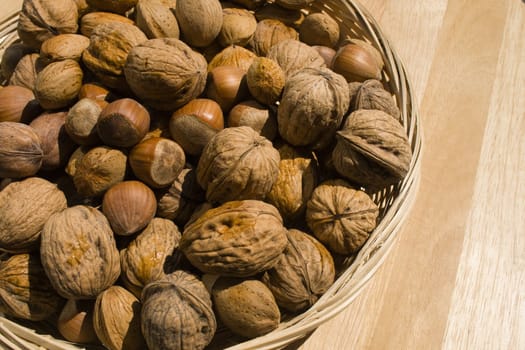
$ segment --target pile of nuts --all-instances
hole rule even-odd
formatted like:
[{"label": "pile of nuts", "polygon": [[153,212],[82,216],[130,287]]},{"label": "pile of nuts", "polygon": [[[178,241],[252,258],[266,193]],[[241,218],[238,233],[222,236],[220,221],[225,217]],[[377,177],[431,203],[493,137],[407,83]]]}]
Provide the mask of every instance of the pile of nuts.
[{"label": "pile of nuts", "polygon": [[326,13],[312,11],[313,0],[114,0],[23,0],[17,31],[21,40],[7,47],[1,60],[0,119],[0,311],[12,318],[53,322],[64,339],[75,343],[100,344],[109,349],[202,349],[212,343],[219,325],[244,338],[258,337],[277,328],[284,313],[296,314],[312,306],[334,281],[337,269],[333,257],[356,254],[377,225],[379,209],[368,193],[399,183],[408,173],[412,152],[394,97],[383,87],[383,59],[370,43],[343,35],[337,22]]}]

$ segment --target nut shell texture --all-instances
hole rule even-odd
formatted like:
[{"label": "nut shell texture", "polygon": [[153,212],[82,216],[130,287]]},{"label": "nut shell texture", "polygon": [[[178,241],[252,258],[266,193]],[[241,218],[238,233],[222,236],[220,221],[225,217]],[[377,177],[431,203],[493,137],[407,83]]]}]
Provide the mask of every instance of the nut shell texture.
[{"label": "nut shell texture", "polygon": [[394,183],[402,179],[408,172],[412,155],[410,145],[404,129],[401,123],[385,112],[377,110],[358,110],[349,115],[342,128],[337,135],[338,140],[332,156],[336,170],[343,176],[363,185],[382,186]]},{"label": "nut shell texture", "polygon": [[145,337],[148,348],[152,350],[163,350],[168,349],[177,350],[192,349],[199,350],[203,349],[211,342],[217,327],[216,320],[212,308],[211,297],[205,286],[197,277],[184,271],[176,271],[165,278],[147,285],[142,294],[143,305],[141,315],[142,332]]},{"label": "nut shell texture", "polygon": [[205,273],[218,274],[235,277],[244,277],[253,275],[271,268],[277,261],[287,242],[286,237],[286,230],[283,225],[281,216],[275,207],[262,201],[251,200],[227,202],[219,207],[206,211],[202,216],[191,223],[185,228],[180,245],[181,249],[191,263]]},{"label": "nut shell texture", "polygon": [[286,77],[289,78],[299,71],[305,68],[319,68],[326,67],[325,61],[316,49],[304,43],[297,40],[289,39],[278,43],[271,47],[268,53],[267,57],[277,62],[282,69]]},{"label": "nut shell texture", "polygon": [[64,193],[54,184],[44,179],[36,177],[32,177],[21,181],[12,183],[0,192],[0,250],[12,252],[26,252],[38,248],[38,243],[42,229],[47,220],[54,214],[63,210],[67,207],[67,202]]},{"label": "nut shell texture", "polygon": [[53,286],[61,296],[70,299],[93,299],[101,292],[111,286],[117,279],[120,273],[119,255],[111,228],[105,216],[95,208],[79,205],[67,209],[52,216],[46,223],[42,232],[40,253],[43,266]]},{"label": "nut shell texture", "polygon": [[366,193],[352,188],[344,180],[333,180],[319,185],[314,191],[311,198],[307,204],[306,219],[308,225],[312,230],[315,236],[333,252],[344,255],[348,255],[357,251],[366,241],[376,226],[378,214],[378,207]]},{"label": "nut shell texture", "polygon": [[254,130],[247,126],[226,128],[215,135],[209,142],[204,149],[197,167],[197,179],[199,183],[206,191],[207,201],[223,203],[230,200],[249,199],[263,199],[270,190],[278,175],[280,155],[269,140],[261,136]]},{"label": "nut shell texture", "polygon": [[0,178],[20,178],[35,175],[41,167],[43,159],[43,152],[40,138],[34,130],[28,125],[16,122],[0,122],[0,139],[3,141],[0,144]]},{"label": "nut shell texture", "polygon": [[223,17],[221,3],[217,0],[177,0],[175,11],[176,16],[184,41],[190,45],[196,47],[205,47],[212,43],[220,33],[223,21]]},{"label": "nut shell texture", "polygon": [[204,57],[176,38],[162,38],[160,39],[151,39],[133,48],[128,55],[124,70],[126,79],[133,92],[146,104],[160,110],[174,110],[200,95],[204,90],[206,85],[207,63]]},{"label": "nut shell texture", "polygon": [[47,318],[56,313],[60,306],[62,300],[53,288],[45,274],[38,255],[28,254],[18,254],[12,256],[8,259],[0,262],[0,311],[14,317],[34,321],[39,321]]},{"label": "nut shell texture", "polygon": [[349,92],[348,85],[343,77],[326,68],[305,68],[287,80],[283,93],[282,99],[278,109],[278,126],[280,135],[289,143],[296,146],[311,146],[315,148],[321,148],[331,141],[336,131],[339,127],[349,106]]},{"label": "nut shell texture", "polygon": [[335,270],[333,258],[328,250],[316,239],[312,236],[296,229],[292,229],[288,231],[288,244],[278,264],[273,268],[264,273],[262,281],[269,287],[276,299],[278,305],[287,310],[294,312],[300,311],[314,304],[322,294],[324,294],[333,283],[335,278]]}]

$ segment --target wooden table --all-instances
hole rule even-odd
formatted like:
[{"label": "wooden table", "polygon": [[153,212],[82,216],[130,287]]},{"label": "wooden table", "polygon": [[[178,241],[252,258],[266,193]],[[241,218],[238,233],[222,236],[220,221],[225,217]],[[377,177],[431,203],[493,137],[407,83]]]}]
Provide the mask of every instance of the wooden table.
[{"label": "wooden table", "polygon": [[[356,301],[345,311],[319,328],[304,341],[288,348],[306,350],[376,349],[380,350],[435,349],[517,350],[525,347],[525,3],[519,0],[425,0],[361,0],[379,22],[406,65],[419,103],[425,139],[420,190],[415,205],[389,257]],[[20,8],[21,0],[3,0],[1,13],[5,14]]]},{"label": "wooden table", "polygon": [[512,350],[525,349],[525,2],[518,0],[425,0],[360,0],[374,16],[405,63],[417,96],[425,136],[420,189],[415,205],[389,257],[358,298],[348,309],[316,330],[302,345],[297,345],[301,350],[340,349],[416,350],[441,349]]}]

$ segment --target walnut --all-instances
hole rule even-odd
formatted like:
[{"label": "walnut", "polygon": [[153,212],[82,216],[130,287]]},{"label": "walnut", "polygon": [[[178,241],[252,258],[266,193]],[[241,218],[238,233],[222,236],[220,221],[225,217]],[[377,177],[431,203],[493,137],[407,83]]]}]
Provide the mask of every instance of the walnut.
[{"label": "walnut", "polygon": [[340,30],[339,25],[332,17],[325,13],[310,13],[302,23],[299,29],[300,40],[309,45],[320,45],[330,47],[335,47],[339,40],[340,34]]},{"label": "walnut", "polygon": [[207,201],[223,203],[230,200],[243,199],[263,199],[270,190],[278,175],[279,159],[279,154],[270,141],[260,135],[250,127],[243,126],[227,128],[214,135],[204,149],[197,165],[197,179],[202,188],[206,190]]},{"label": "walnut", "polygon": [[189,349],[203,350],[211,341],[217,328],[216,320],[212,308],[212,304],[210,295],[203,283],[195,276],[184,271],[176,271],[162,279],[149,284],[143,289],[142,298],[141,326],[148,348],[153,350],[168,349],[178,350]]},{"label": "walnut", "polygon": [[204,47],[209,45],[220,33],[223,21],[222,8],[219,0],[177,0],[175,11],[176,17],[179,24],[182,36],[187,44],[196,47]]},{"label": "walnut", "polygon": [[205,201],[205,193],[198,183],[196,177],[196,171],[190,167],[182,170],[177,179],[173,182],[171,186],[158,193],[157,212],[157,216],[165,218],[170,220],[174,220],[179,225],[184,226],[198,205]]},{"label": "walnut", "polygon": [[313,154],[296,149],[286,144],[278,147],[280,156],[279,171],[279,175],[267,197],[267,201],[278,208],[285,221],[295,221],[303,215],[306,208],[306,203],[317,184],[318,170]]},{"label": "walnut", "polygon": [[149,283],[160,279],[175,270],[181,257],[178,248],[181,235],[177,227],[172,221],[161,218],[154,218],[145,229],[136,236],[127,247],[120,251],[120,257],[122,272],[121,277],[125,286],[138,297],[140,297],[143,287]]},{"label": "walnut", "polygon": [[87,197],[93,197],[100,196],[105,192],[113,185],[124,180],[126,172],[127,156],[122,151],[104,146],[99,146],[90,150],[75,163],[73,179],[76,188],[80,195]]},{"label": "walnut", "polygon": [[273,46],[272,46],[268,53],[267,57],[276,61],[283,71],[286,77],[289,78],[299,71],[305,68],[317,68],[326,67],[325,61],[316,49],[304,43],[297,40],[285,40]]},{"label": "walnut", "polygon": [[141,350],[145,348],[145,342],[140,329],[141,325],[140,320],[141,304],[138,298],[122,287],[114,285],[99,294],[96,299],[93,316],[93,324],[95,332],[103,345],[111,350]]},{"label": "walnut", "polygon": [[76,3],[72,0],[24,0],[22,6],[17,28],[17,33],[24,43],[35,49],[39,49],[42,43],[47,39],[58,34],[75,33],[78,28],[78,9]]},{"label": "walnut", "polygon": [[12,256],[5,260],[0,262],[0,311],[14,317],[34,321],[41,321],[51,316],[57,312],[61,304],[62,300],[53,288],[49,280],[45,274],[38,255],[32,254],[18,254]]},{"label": "walnut", "polygon": [[212,291],[212,299],[217,315],[220,319],[232,332],[248,338],[252,338],[266,334],[277,328],[280,322],[280,312],[278,306],[272,293],[265,284],[258,280],[252,279],[245,280],[232,278],[227,278],[221,277],[214,283]]},{"label": "walnut", "polygon": [[104,23],[113,22],[119,22],[134,25],[134,21],[124,16],[109,12],[104,12],[96,11],[94,12],[90,12],[82,16],[80,20],[80,33],[85,36],[89,38],[93,34],[93,30],[99,25]]},{"label": "walnut", "polygon": [[246,75],[246,82],[251,95],[258,101],[264,104],[271,105],[280,99],[285,83],[285,73],[277,62],[269,58],[263,57],[257,57],[250,66]]},{"label": "walnut", "polygon": [[150,39],[154,38],[169,37],[178,39],[180,34],[178,23],[174,13],[170,9],[170,8],[159,0],[138,0],[136,7],[136,24]]},{"label": "walnut", "polygon": [[235,45],[246,46],[251,39],[255,31],[257,25],[257,21],[254,15],[249,11],[245,9],[235,8],[225,8],[222,10],[223,16],[223,22],[221,30],[218,36],[219,43],[223,46]]},{"label": "walnut", "polygon": [[295,229],[288,230],[288,243],[277,265],[263,274],[262,280],[270,289],[275,297],[278,305],[283,308],[292,312],[296,312],[304,310],[314,304],[328,289],[333,284],[335,277],[335,270],[334,261],[329,251],[317,240],[311,235]]},{"label": "walnut", "polygon": [[56,170],[63,167],[67,162],[70,156],[74,151],[76,147],[74,141],[70,138],[64,127],[67,112],[56,112],[54,113],[45,113],[39,116],[29,124],[35,131],[41,141],[41,145],[43,152],[43,156],[41,169],[46,170]]},{"label": "walnut", "polygon": [[42,107],[49,110],[58,109],[70,106],[76,101],[79,92],[82,85],[83,73],[82,69],[76,61],[69,59],[55,62],[48,65],[39,72],[36,78],[34,92],[37,100]]},{"label": "walnut", "polygon": [[337,143],[332,154],[333,164],[338,173],[345,177],[362,185],[373,187],[381,187],[398,182],[405,177],[409,169],[412,154],[409,142],[404,129],[400,122],[385,112],[377,110],[359,110],[350,114],[340,131],[337,132]]},{"label": "walnut", "polygon": [[13,85],[25,87],[33,91],[35,87],[35,82],[38,74],[45,66],[40,57],[39,53],[33,53],[24,56],[20,60],[16,66],[9,80],[9,85]]},{"label": "walnut", "polygon": [[276,19],[263,19],[258,23],[252,39],[251,45],[255,53],[259,56],[266,56],[271,48],[275,45],[286,40],[298,40],[298,32],[293,28]]},{"label": "walnut", "polygon": [[349,94],[348,85],[345,79],[327,68],[305,68],[290,78],[286,82],[278,112],[278,126],[281,137],[291,144],[297,146],[310,146],[315,149],[322,148],[331,141],[349,107]]},{"label": "walnut", "polygon": [[255,58],[257,57],[255,53],[241,46],[235,45],[230,45],[222,50],[214,56],[208,65],[208,71],[211,71],[215,68],[221,66],[234,66],[240,68],[245,71],[247,71]]},{"label": "walnut", "polygon": [[90,37],[90,46],[83,52],[82,60],[88,69],[94,73],[101,82],[111,88],[122,88],[125,83],[125,79],[123,75],[123,69],[130,50],[134,47],[146,41],[147,37],[139,28],[132,24],[115,21],[101,24],[95,27]]},{"label": "walnut", "polygon": [[255,200],[228,202],[216,208],[208,210],[194,221],[189,223],[184,230],[180,244],[180,249],[194,266],[205,273],[218,274],[226,276],[239,277],[251,276],[268,269],[275,265],[286,244],[286,230],[283,225],[281,216],[275,207],[267,203]]},{"label": "walnut", "polygon": [[71,59],[76,61],[80,61],[83,51],[89,46],[90,40],[88,37],[78,34],[61,34],[50,38],[43,42],[40,51],[41,58],[46,64],[67,59]]},{"label": "walnut", "polygon": [[27,252],[33,250],[38,247],[41,231],[45,223],[51,215],[61,211],[67,207],[66,198],[61,190],[54,184],[44,179],[37,177],[31,177],[24,180],[9,184],[5,189],[0,192],[0,249],[13,252]]},{"label": "walnut", "polygon": [[71,299],[91,299],[96,297],[99,293],[108,288],[116,281],[120,273],[119,255],[111,228],[103,213],[92,207],[79,205],[64,210],[51,216],[46,223],[41,235],[40,251],[43,267],[53,286],[61,296]]},{"label": "walnut", "polygon": [[151,39],[133,48],[128,55],[124,70],[126,80],[133,91],[144,103],[160,110],[173,110],[187,103],[198,96],[204,91],[206,83],[207,65],[205,58],[180,40],[173,38],[162,38],[158,39]]},{"label": "walnut", "polygon": [[0,178],[21,178],[35,175],[41,167],[43,156],[43,152],[40,138],[31,126],[17,122],[4,121],[0,123],[0,138],[2,142],[0,145]]},{"label": "walnut", "polygon": [[350,106],[351,110],[366,109],[374,109],[381,110],[399,120],[401,114],[392,95],[386,90],[384,88],[381,82],[377,80],[371,79],[362,83],[358,82],[349,83],[351,101]]},{"label": "walnut", "polygon": [[379,208],[364,191],[353,189],[345,180],[331,180],[323,183],[316,188],[307,204],[306,219],[308,225],[312,230],[315,236],[333,252],[344,255],[356,253],[366,241],[371,233],[376,227]]}]

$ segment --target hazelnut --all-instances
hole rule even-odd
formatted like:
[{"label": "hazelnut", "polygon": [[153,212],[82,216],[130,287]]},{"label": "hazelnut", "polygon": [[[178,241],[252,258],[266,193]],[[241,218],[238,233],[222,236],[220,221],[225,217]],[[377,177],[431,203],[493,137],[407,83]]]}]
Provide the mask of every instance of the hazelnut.
[{"label": "hazelnut", "polygon": [[101,112],[96,127],[100,139],[107,145],[117,147],[130,147],[135,145],[145,136],[149,129],[150,123],[150,116],[146,108],[136,101],[129,98],[123,98],[110,103]]},{"label": "hazelnut", "polygon": [[318,51],[318,52],[324,60],[327,67],[331,69],[332,69],[332,65],[333,59],[336,53],[336,50],[330,47],[319,45],[313,45],[312,47]]},{"label": "hazelnut", "polygon": [[0,122],[8,121],[13,122],[26,122],[33,117],[38,108],[38,104],[32,91],[26,87],[11,85],[0,89]]},{"label": "hazelnut", "polygon": [[102,109],[98,102],[96,100],[88,98],[83,98],[70,108],[65,119],[65,123],[64,126],[66,131],[73,141],[80,145],[94,145],[100,142],[96,127],[98,119]]},{"label": "hazelnut", "polygon": [[80,100],[84,98],[89,98],[95,100],[99,104],[101,108],[104,108],[111,100],[114,96],[108,89],[99,84],[95,83],[86,83],[81,86],[79,91],[78,98]]},{"label": "hazelnut", "polygon": [[247,100],[236,105],[230,110],[227,121],[229,127],[248,126],[250,127],[269,140],[273,140],[277,134],[277,121],[275,113],[271,110],[254,100]]},{"label": "hazelnut", "polygon": [[135,176],[148,185],[154,188],[160,188],[168,186],[175,180],[184,167],[185,161],[185,155],[181,146],[170,139],[158,137],[153,137],[139,143],[130,151],[129,158],[129,162]]},{"label": "hazelnut", "polygon": [[141,182],[132,180],[121,182],[111,187],[104,195],[102,206],[102,211],[107,218],[115,234],[120,235],[130,235],[144,228],[151,221],[155,214],[156,210],[156,198],[152,190]]},{"label": "hazelnut", "polygon": [[378,63],[377,59],[366,49],[355,44],[346,44],[338,49],[336,54],[334,57],[332,65],[335,72],[343,75],[348,82],[358,81],[359,83],[369,79],[380,79],[382,67]]},{"label": "hazelnut", "polygon": [[61,335],[67,340],[76,343],[94,343],[99,342],[93,326],[93,312],[94,300],[77,300],[69,299],[64,306],[58,317],[57,328]]},{"label": "hazelnut", "polygon": [[75,149],[75,144],[66,131],[64,127],[67,112],[58,112],[54,113],[44,113],[32,121],[29,125],[35,130],[41,141],[41,145],[43,152],[43,156],[41,169],[46,170],[55,170],[64,166]]},{"label": "hazelnut", "polygon": [[0,123],[0,138],[2,141],[0,144],[0,178],[21,178],[31,176],[37,173],[42,164],[43,156],[43,152],[40,138],[33,128],[25,124],[7,121]]},{"label": "hazelnut", "polygon": [[224,128],[224,120],[222,111],[220,106],[215,100],[200,98],[191,101],[187,104],[174,112],[169,123],[170,134],[175,141],[180,144],[187,153],[191,155],[200,155],[204,147],[208,142],[216,133]]},{"label": "hazelnut", "polygon": [[234,104],[248,97],[248,90],[246,84],[246,72],[240,68],[233,66],[221,66],[215,68],[209,72],[208,77],[209,80],[206,92],[206,96],[216,101],[224,112],[229,111]]}]

